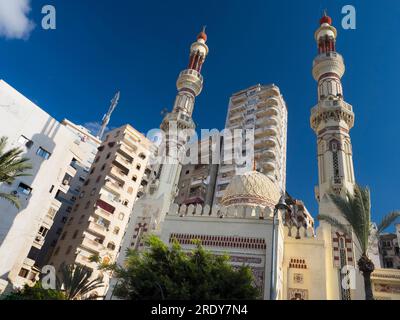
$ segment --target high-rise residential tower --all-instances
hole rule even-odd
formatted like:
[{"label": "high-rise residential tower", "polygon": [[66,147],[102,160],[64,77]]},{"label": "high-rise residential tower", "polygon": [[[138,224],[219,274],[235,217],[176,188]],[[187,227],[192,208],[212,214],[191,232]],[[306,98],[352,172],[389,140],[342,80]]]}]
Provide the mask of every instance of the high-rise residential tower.
[{"label": "high-rise residential tower", "polygon": [[102,297],[107,290],[109,274],[98,270],[97,262],[110,263],[115,262],[125,230],[130,218],[133,205],[138,195],[147,183],[146,177],[149,173],[147,166],[150,155],[155,152],[154,145],[142,134],[129,125],[125,125],[109,132],[99,147],[98,152],[79,194],[79,198],[74,206],[55,248],[49,262],[59,271],[63,264],[79,264],[87,266],[93,270],[92,278],[102,277],[105,287],[98,289],[92,293]]},{"label": "high-rise residential tower", "polygon": [[[286,180],[286,155],[287,133],[287,111],[286,104],[282,96],[278,87],[274,85],[261,85],[259,84],[233,94],[230,99],[226,121],[225,128],[231,131],[235,138],[235,130],[254,130],[254,149],[249,151],[254,151],[254,155],[249,159],[245,165],[237,162],[238,157],[233,148],[236,146],[234,137],[233,143],[229,144],[225,140],[223,143],[222,163],[219,169],[216,187],[215,198],[215,203],[219,203],[224,194],[224,191],[232,179],[234,175],[242,173],[251,170],[254,165],[253,158],[255,159],[255,165],[256,169],[266,175],[275,183],[283,194],[285,190]],[[250,156],[245,154],[244,150],[240,150],[239,156]],[[243,148],[245,145],[244,136],[242,136]]]}]

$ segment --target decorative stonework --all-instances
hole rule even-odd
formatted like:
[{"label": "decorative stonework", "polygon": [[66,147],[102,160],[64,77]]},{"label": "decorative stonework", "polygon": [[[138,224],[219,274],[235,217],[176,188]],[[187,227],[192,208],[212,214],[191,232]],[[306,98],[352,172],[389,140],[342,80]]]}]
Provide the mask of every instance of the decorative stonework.
[{"label": "decorative stonework", "polygon": [[387,293],[400,294],[400,285],[388,284],[379,284],[375,283],[374,286],[374,291],[382,293]]},{"label": "decorative stonework", "polygon": [[[337,231],[332,231],[332,240],[333,252],[334,266],[340,269],[341,265],[350,265],[355,266],[354,256],[353,251],[353,244],[352,237],[348,235],[346,235]],[[344,238],[344,245],[345,255],[344,257],[345,261],[341,261],[340,238]]]},{"label": "decorative stonework", "polygon": [[301,258],[291,258],[289,264],[289,268],[300,269],[307,269],[307,265],[305,259]]},{"label": "decorative stonework", "polygon": [[193,240],[199,240],[203,246],[214,247],[232,248],[251,249],[260,250],[265,251],[266,247],[265,239],[259,238],[242,237],[230,236],[220,236],[204,235],[190,234],[172,233],[169,238],[169,242],[172,243],[175,238],[180,244],[185,245],[193,245]]},{"label": "decorative stonework", "polygon": [[288,290],[288,300],[308,300],[308,290],[304,289],[290,288]]},{"label": "decorative stonework", "polygon": [[293,278],[294,283],[303,284],[304,280],[303,274],[299,273],[294,273]]}]

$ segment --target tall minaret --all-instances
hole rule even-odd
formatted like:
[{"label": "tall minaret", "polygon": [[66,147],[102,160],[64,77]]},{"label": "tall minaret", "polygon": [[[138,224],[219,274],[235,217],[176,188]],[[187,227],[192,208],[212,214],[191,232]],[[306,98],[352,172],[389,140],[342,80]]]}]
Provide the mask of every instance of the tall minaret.
[{"label": "tall minaret", "polygon": [[331,191],[345,195],[346,190],[352,192],[355,181],[354,174],[351,142],[349,132],[354,124],[354,115],[351,105],[344,101],[343,89],[341,79],[345,71],[345,66],[342,56],[336,52],[336,43],[337,31],[332,25],[332,19],[325,14],[320,20],[320,26],[315,33],[315,37],[318,47],[318,56],[314,59],[312,72],[314,78],[318,83],[318,104],[311,111],[311,126],[317,136],[318,156],[319,178],[319,185],[316,189],[316,196],[317,200],[320,204],[326,193]]},{"label": "tall minaret", "polygon": [[[313,63],[313,77],[318,83],[318,104],[312,108],[310,121],[311,125],[317,136],[319,179],[319,184],[315,189],[316,197],[319,204],[319,214],[328,215],[345,223],[338,210],[327,195],[332,192],[344,196],[348,192],[352,193],[355,181],[353,165],[351,141],[349,133],[354,124],[354,115],[351,105],[344,101],[341,79],[345,71],[345,66],[342,56],[336,52],[336,43],[337,31],[332,25],[332,19],[325,14],[320,20],[320,26],[315,33],[315,37],[318,47],[318,54]],[[357,275],[357,290],[351,290],[342,285],[346,275],[343,270],[345,266],[355,266],[356,257],[359,256],[352,235],[344,234],[326,222],[321,221],[320,229],[326,242],[326,272],[328,291],[327,299],[340,299],[347,300],[359,297],[362,285]]]}]

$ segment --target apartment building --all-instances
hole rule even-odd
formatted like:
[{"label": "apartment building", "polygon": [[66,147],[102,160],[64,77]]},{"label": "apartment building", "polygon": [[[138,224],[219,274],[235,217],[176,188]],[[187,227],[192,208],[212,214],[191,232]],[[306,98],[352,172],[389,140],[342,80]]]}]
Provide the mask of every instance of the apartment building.
[{"label": "apartment building", "polygon": [[[220,145],[219,141],[213,146],[211,137],[198,141],[196,141],[198,154],[196,163],[183,165],[178,184],[179,191],[175,199],[175,203],[189,205],[191,204],[212,205],[214,195],[216,179],[219,165],[218,163],[213,163],[213,152],[216,151],[218,159],[220,156]],[[213,150],[213,148],[217,148],[217,150]]]},{"label": "apartment building", "polygon": [[400,224],[396,224],[396,233],[390,233],[382,234],[379,238],[379,247],[381,264],[383,268],[400,269]]},{"label": "apartment building", "polygon": [[[214,203],[219,204],[226,188],[234,176],[245,172],[251,169],[254,165],[258,171],[268,176],[277,186],[281,192],[285,192],[286,178],[286,156],[287,134],[287,111],[286,104],[277,86],[273,84],[269,85],[261,85],[259,84],[233,94],[230,99],[227,116],[225,125],[225,129],[229,129],[232,134],[234,142],[236,138],[235,130],[243,130],[242,139],[242,149],[239,154],[243,158],[247,159],[245,164],[238,162],[238,153],[234,149],[234,143],[224,138],[223,146],[222,163],[218,170],[218,174],[215,193]],[[252,155],[245,151],[246,144],[244,130],[254,131],[254,135],[251,144],[253,146]]]},{"label": "apartment building", "polygon": [[68,185],[70,185],[68,192],[66,194],[58,193],[57,198],[62,204],[60,208],[54,217],[52,226],[45,237],[43,246],[37,256],[35,265],[39,268],[41,268],[48,263],[59,237],[61,236],[62,230],[67,221],[72,211],[74,205],[77,200],[89,173],[91,167],[94,162],[101,140],[97,137],[92,135],[90,131],[81,125],[77,125],[66,119],[65,119],[60,123],[74,134],[75,138],[74,142],[79,148],[81,152],[81,161],[76,161],[73,165],[77,172]]},{"label": "apartment building", "polygon": [[0,84],[0,135],[8,138],[8,148],[19,147],[23,149],[23,156],[29,158],[33,168],[29,172],[29,176],[19,177],[11,184],[0,184],[0,192],[15,194],[20,200],[21,208],[17,209],[4,200],[0,199],[0,292],[32,283],[37,279],[40,271],[35,265],[35,260],[44,243],[44,239],[54,223],[53,219],[63,203],[58,199],[60,194],[68,194],[70,187],[70,183],[77,173],[76,164],[82,161],[82,154],[79,147],[75,142],[77,137],[68,129],[35,104],[1,79]]},{"label": "apartment building", "polygon": [[102,277],[105,287],[97,290],[94,295],[103,296],[108,289],[109,273],[97,270],[97,263],[92,261],[91,257],[97,257],[101,263],[110,263],[114,262],[119,251],[122,238],[129,220],[134,202],[141,193],[148,183],[148,177],[151,173],[147,166],[150,156],[154,151],[154,144],[128,124],[109,132],[99,147],[98,152],[67,222],[57,243],[49,262],[59,271],[62,264],[81,264],[93,269],[93,278]]}]

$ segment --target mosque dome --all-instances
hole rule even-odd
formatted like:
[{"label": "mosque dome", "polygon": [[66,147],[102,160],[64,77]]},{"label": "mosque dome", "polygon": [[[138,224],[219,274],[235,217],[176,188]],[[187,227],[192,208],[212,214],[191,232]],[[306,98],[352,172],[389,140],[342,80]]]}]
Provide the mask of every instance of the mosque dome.
[{"label": "mosque dome", "polygon": [[221,204],[225,206],[234,205],[255,205],[266,206],[272,208],[279,202],[280,194],[276,185],[265,175],[256,171],[251,171],[244,174],[235,176],[230,183],[224,193]]}]

